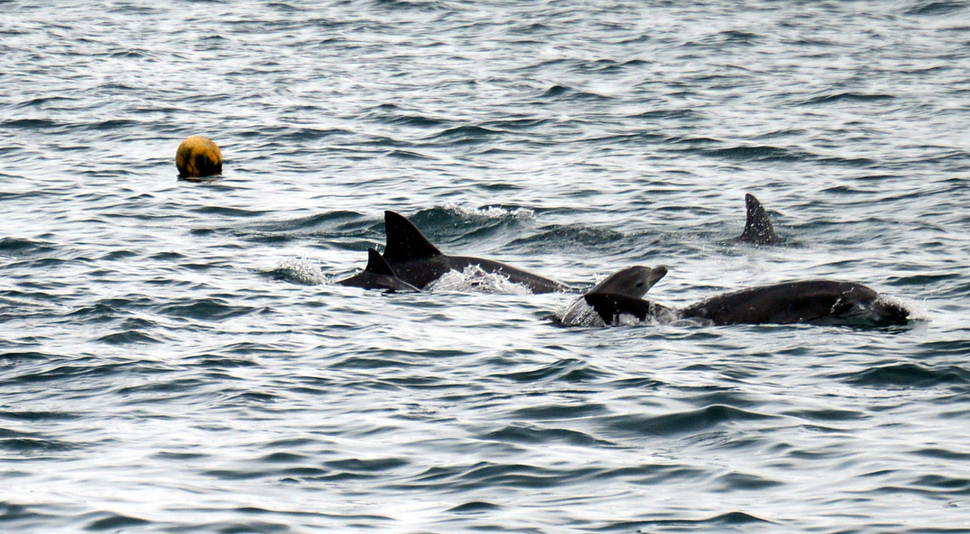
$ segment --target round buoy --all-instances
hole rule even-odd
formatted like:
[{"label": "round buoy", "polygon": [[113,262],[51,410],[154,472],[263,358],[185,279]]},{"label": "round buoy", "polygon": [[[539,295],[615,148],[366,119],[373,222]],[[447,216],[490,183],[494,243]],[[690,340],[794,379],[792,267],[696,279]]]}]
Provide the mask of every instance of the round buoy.
[{"label": "round buoy", "polygon": [[210,139],[200,136],[193,136],[186,139],[179,145],[176,155],[176,165],[182,178],[196,178],[222,174],[222,156],[218,145]]}]

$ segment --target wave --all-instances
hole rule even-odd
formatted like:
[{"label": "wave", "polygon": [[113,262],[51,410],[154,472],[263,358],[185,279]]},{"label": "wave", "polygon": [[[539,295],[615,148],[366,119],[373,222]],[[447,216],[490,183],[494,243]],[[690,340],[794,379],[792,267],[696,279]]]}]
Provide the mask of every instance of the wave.
[{"label": "wave", "polygon": [[899,363],[870,368],[850,373],[840,373],[832,376],[855,386],[892,389],[899,388],[930,388],[943,386],[952,387],[960,386],[962,391],[970,385],[970,370],[953,365],[947,366],[934,367],[913,363]]},{"label": "wave", "polygon": [[868,93],[840,92],[820,95],[801,102],[800,105],[809,106],[842,102],[879,102],[893,100],[897,97],[892,95],[879,93]]},{"label": "wave", "polygon": [[145,344],[162,343],[162,340],[144,332],[137,330],[125,330],[103,336],[97,339],[98,342],[114,345]]},{"label": "wave", "polygon": [[[531,370],[499,373],[495,376],[517,382],[530,383],[538,381],[557,380],[575,381],[582,380],[591,380],[603,376],[603,373],[587,362],[571,358],[566,358]],[[567,411],[568,407],[559,407],[562,411]]]},{"label": "wave", "polygon": [[671,436],[688,433],[693,434],[710,431],[726,423],[771,419],[773,416],[758,413],[724,405],[711,405],[700,409],[656,416],[629,415],[606,417],[602,421],[610,430],[641,435],[656,435]]},{"label": "wave", "polygon": [[173,317],[210,321],[219,321],[267,311],[266,308],[231,304],[226,299],[216,297],[193,299],[188,302],[163,306],[158,312]]},{"label": "wave", "polygon": [[[228,225],[197,227],[189,231],[194,235],[203,236],[214,234],[229,234],[256,243],[282,244],[294,241],[311,240],[315,243],[336,248],[364,251],[375,242],[384,240],[383,223],[357,212],[349,211],[332,211],[302,217],[284,218],[269,222],[261,221],[254,224]],[[234,210],[220,210],[220,215],[241,218],[255,217],[264,214],[232,209]]]},{"label": "wave", "polygon": [[966,1],[927,1],[923,0],[915,3],[913,7],[905,11],[905,14],[911,16],[939,16],[950,15],[957,12],[969,10]]},{"label": "wave", "polygon": [[23,256],[53,252],[58,249],[54,244],[44,241],[34,240],[21,238],[5,237],[0,240],[0,255],[17,256]]},{"label": "wave", "polygon": [[520,424],[515,424],[481,435],[480,439],[511,443],[539,444],[548,445],[559,443],[577,446],[613,446],[610,442],[603,441],[583,432],[567,429],[545,428],[537,428]]},{"label": "wave", "polygon": [[85,525],[84,530],[91,531],[111,531],[116,532],[151,524],[151,521],[109,512],[100,512],[102,513],[88,514],[98,517],[90,521]]},{"label": "wave", "polygon": [[[641,527],[663,528],[667,527],[680,529],[685,528],[693,529],[698,528],[717,527],[721,528],[739,526],[755,527],[759,524],[776,524],[776,522],[765,519],[752,514],[740,511],[734,511],[697,519],[663,519],[635,522],[626,522],[611,525],[611,530],[621,526],[630,528]],[[641,529],[639,532],[648,532]]]}]

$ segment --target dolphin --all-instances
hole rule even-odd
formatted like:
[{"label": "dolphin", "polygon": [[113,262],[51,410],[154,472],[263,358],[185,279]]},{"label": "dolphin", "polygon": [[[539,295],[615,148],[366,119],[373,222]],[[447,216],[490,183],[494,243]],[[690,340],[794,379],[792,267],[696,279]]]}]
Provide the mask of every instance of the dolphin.
[{"label": "dolphin", "polygon": [[399,278],[378,251],[373,248],[368,248],[368,262],[364,270],[354,276],[335,282],[340,285],[358,287],[366,289],[385,289],[391,291],[420,291],[418,288]]},{"label": "dolphin", "polygon": [[508,278],[510,282],[523,285],[534,293],[560,292],[569,289],[566,285],[493,260],[472,257],[444,255],[409,221],[401,215],[392,211],[385,211],[386,244],[383,257],[401,279],[414,286],[423,289],[446,273],[453,270],[461,272],[468,266],[477,266],[487,273],[500,274]]},{"label": "dolphin", "polygon": [[621,293],[596,293],[584,295],[584,299],[601,317],[606,325],[617,323],[621,315],[628,314],[642,320],[653,317],[662,320],[691,319],[714,325],[747,324],[793,324],[797,323],[872,326],[904,325],[908,323],[909,311],[900,305],[885,301],[875,290],[859,283],[824,280],[809,280],[761,286],[715,296],[678,310],[644,299]]},{"label": "dolphin", "polygon": [[749,193],[745,195],[746,209],[746,223],[743,232],[737,239],[739,242],[757,245],[772,245],[781,244],[782,240],[775,232],[772,224],[763,206],[757,198]]},{"label": "dolphin", "polygon": [[875,290],[859,283],[824,280],[812,280],[776,284],[746,289],[713,297],[680,310],[683,317],[708,320],[717,325],[732,324],[790,324],[801,323],[824,324],[870,324],[889,325],[904,324],[908,322],[909,311],[900,305],[885,301]]},{"label": "dolphin", "polygon": [[619,271],[608,277],[589,290],[586,294],[607,293],[625,295],[630,297],[639,298],[646,294],[648,290],[667,274],[667,268],[663,266],[652,268],[641,266],[634,266]]},{"label": "dolphin", "polygon": [[[614,273],[590,289],[585,295],[591,295],[602,294],[623,296],[632,299],[639,299],[668,272],[666,267],[651,268],[642,266],[632,266]],[[579,297],[566,309],[558,319],[559,323],[565,325],[600,326],[607,324],[587,302],[583,297]]]}]

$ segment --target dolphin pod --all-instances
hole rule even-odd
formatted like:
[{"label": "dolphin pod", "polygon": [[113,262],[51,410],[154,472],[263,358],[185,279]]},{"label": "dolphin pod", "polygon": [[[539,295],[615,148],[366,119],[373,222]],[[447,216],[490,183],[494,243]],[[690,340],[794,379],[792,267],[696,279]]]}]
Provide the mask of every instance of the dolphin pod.
[{"label": "dolphin pod", "polygon": [[[569,306],[558,321],[563,325],[615,325],[625,316],[662,322],[685,321],[715,325],[744,324],[792,324],[796,323],[877,326],[907,324],[910,312],[900,305],[886,301],[874,290],[860,283],[825,280],[795,281],[744,289],[715,296],[679,309],[666,306],[643,298],[647,291],[668,273],[665,267],[634,266],[618,271],[597,284]],[[570,288],[564,284],[490,259],[445,255],[427,239],[416,226],[398,213],[385,211],[386,246],[383,255],[372,248],[368,250],[368,264],[362,272],[336,283],[342,285],[396,291],[418,291],[426,288],[446,273],[476,266],[486,273],[501,275],[535,293],[563,292]],[[776,233],[763,205],[752,194],[746,194],[746,224],[738,242],[755,245],[776,245],[784,242]]]}]

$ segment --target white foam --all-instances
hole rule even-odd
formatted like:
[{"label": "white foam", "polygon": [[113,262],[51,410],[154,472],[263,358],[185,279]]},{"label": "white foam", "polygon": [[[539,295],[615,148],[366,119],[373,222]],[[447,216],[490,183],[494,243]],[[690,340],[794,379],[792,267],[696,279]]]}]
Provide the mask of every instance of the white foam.
[{"label": "white foam", "polygon": [[[574,326],[589,327],[606,326],[599,314],[587,303],[583,297],[579,297],[564,309],[561,308],[555,312],[554,316],[563,326]],[[682,320],[674,310],[656,310],[655,315],[649,315],[642,320],[632,314],[621,313],[614,324],[625,326],[678,324]]]},{"label": "white foam", "polygon": [[331,284],[331,279],[321,271],[318,265],[306,258],[289,258],[281,261],[273,271],[286,280],[296,283],[306,285],[316,285]]},{"label": "white foam", "polygon": [[606,326],[600,315],[587,303],[583,297],[579,297],[563,310],[557,310],[556,316],[561,324],[565,326],[581,326],[585,327],[600,326]]},{"label": "white foam", "polygon": [[532,293],[530,289],[524,285],[511,282],[506,276],[499,274],[486,272],[479,265],[469,265],[462,271],[451,270],[429,285],[426,289],[430,291],[474,291],[486,293],[494,293],[524,295]]},{"label": "white foam", "polygon": [[925,305],[925,303],[907,299],[902,299],[898,297],[880,294],[879,299],[885,303],[895,305],[903,308],[909,311],[908,319],[911,321],[921,321],[925,322],[931,320],[931,312]]},{"label": "white foam", "polygon": [[444,209],[452,211],[464,216],[475,217],[480,217],[492,219],[519,218],[530,218],[534,217],[534,211],[527,208],[516,208],[512,209],[493,206],[481,208],[468,208],[452,203],[443,206]]}]

